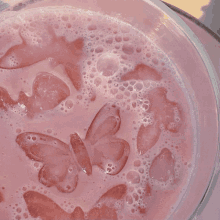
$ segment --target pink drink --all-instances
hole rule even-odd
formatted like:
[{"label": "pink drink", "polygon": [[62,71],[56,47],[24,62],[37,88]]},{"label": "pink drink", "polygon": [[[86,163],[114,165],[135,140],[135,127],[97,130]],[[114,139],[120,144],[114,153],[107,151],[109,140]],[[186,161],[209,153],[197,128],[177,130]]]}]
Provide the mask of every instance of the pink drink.
[{"label": "pink drink", "polygon": [[185,191],[193,164],[193,132],[189,100],[183,86],[178,84],[179,76],[173,64],[164,53],[143,34],[129,25],[113,18],[71,7],[60,7],[28,10],[1,23],[0,77],[1,139],[1,147],[0,162],[1,166],[0,179],[1,188],[0,203],[0,219],[105,219],[165,219],[170,215]]}]

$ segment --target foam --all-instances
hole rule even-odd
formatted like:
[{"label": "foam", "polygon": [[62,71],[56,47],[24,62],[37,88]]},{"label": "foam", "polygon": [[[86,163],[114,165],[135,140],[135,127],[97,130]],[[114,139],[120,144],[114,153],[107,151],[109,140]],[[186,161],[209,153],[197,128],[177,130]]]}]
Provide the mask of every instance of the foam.
[{"label": "foam", "polygon": [[[0,53],[0,57],[4,56],[8,49],[16,45],[20,45],[25,42],[28,46],[46,47],[62,36],[66,42],[71,42],[83,36],[85,43],[84,52],[86,55],[81,62],[83,77],[82,77],[84,88],[77,93],[73,86],[65,75],[62,64],[56,66],[56,62],[53,69],[49,64],[54,62],[53,57],[47,60],[47,71],[60,78],[68,85],[71,90],[71,96],[55,108],[36,117],[33,122],[25,118],[25,109],[21,106],[17,106],[9,110],[8,114],[2,114],[7,125],[16,124],[12,129],[15,135],[23,131],[27,131],[35,123],[48,122],[56,115],[62,116],[71,114],[80,106],[85,109],[89,109],[93,102],[102,97],[107,102],[113,102],[120,107],[121,111],[136,113],[133,118],[134,124],[131,130],[129,131],[133,139],[130,145],[134,153],[133,157],[126,165],[123,172],[115,176],[103,175],[100,169],[96,168],[97,177],[99,176],[100,183],[94,183],[90,190],[89,194],[84,193],[79,201],[73,201],[70,197],[62,198],[52,189],[50,194],[48,189],[39,184],[37,187],[32,183],[19,189],[14,199],[15,203],[11,207],[11,212],[14,219],[24,218],[33,219],[27,213],[27,209],[22,197],[23,192],[31,189],[50,196],[66,211],[71,213],[79,203],[87,212],[92,205],[85,202],[88,197],[93,197],[95,193],[99,190],[99,194],[112,183],[114,184],[124,182],[129,186],[137,185],[127,196],[125,206],[121,201],[115,204],[115,208],[121,210],[124,206],[124,210],[128,210],[131,215],[135,215],[139,211],[137,207],[146,208],[146,205],[142,199],[144,193],[143,187],[148,181],[154,190],[171,190],[178,186],[173,183],[172,176],[166,183],[153,180],[149,177],[149,170],[152,162],[156,155],[165,147],[171,151],[175,159],[175,177],[180,179],[184,169],[182,159],[178,153],[178,148],[173,147],[178,145],[182,137],[174,137],[161,126],[162,134],[157,144],[143,156],[138,155],[136,151],[136,139],[138,127],[143,124],[146,126],[153,123],[153,115],[150,113],[145,114],[151,104],[145,97],[146,93],[154,88],[162,86],[168,89],[168,93],[174,94],[173,77],[177,77],[177,74],[172,67],[171,63],[164,53],[151,42],[142,34],[127,24],[118,21],[105,16],[67,7],[53,7],[41,9],[41,16],[38,16],[39,10],[33,9],[26,12],[18,13],[17,17],[1,23],[0,28],[4,37],[3,28],[13,27],[12,31],[8,34],[10,41],[6,41],[2,38],[4,47],[1,47]],[[128,80],[124,82],[120,80],[125,73],[134,69],[138,63],[143,63],[155,69],[161,74],[163,78],[159,83],[152,80]],[[19,57],[12,53],[1,60],[0,64],[2,68],[7,68],[4,73],[13,75],[13,70],[7,70],[19,66]],[[32,92],[30,87],[37,73],[35,70],[28,78],[29,85],[23,85],[22,88],[30,97]],[[40,169],[42,164],[32,161],[29,166],[35,176]],[[43,130],[42,126],[42,132],[52,135],[57,135],[57,129],[49,128]],[[122,218],[127,219],[126,211],[120,211]],[[180,118],[176,110],[175,120],[178,122]],[[131,179],[131,171],[137,178]],[[108,169],[113,169],[110,163]],[[25,127],[25,122],[29,125]],[[80,131],[83,137],[83,131]],[[76,192],[75,195],[81,195]],[[16,18],[18,19],[15,26]],[[22,78],[26,79],[26,75]]]}]

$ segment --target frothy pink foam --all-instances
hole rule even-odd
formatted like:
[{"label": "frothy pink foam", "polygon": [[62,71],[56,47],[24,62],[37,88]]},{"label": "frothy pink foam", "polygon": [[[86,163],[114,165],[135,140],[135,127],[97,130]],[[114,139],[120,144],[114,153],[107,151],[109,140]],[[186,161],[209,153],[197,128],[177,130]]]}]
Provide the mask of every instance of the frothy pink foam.
[{"label": "frothy pink foam", "polygon": [[[4,179],[2,183],[6,189],[0,196],[0,203],[9,210],[5,216],[9,219],[30,219],[38,217],[46,219],[104,219],[142,219],[146,216],[149,218],[162,219],[169,214],[171,207],[177,200],[188,176],[188,166],[192,158],[192,136],[188,106],[183,92],[178,86],[174,78],[177,74],[165,54],[143,35],[126,24],[111,18],[71,8],[54,7],[45,9],[39,18],[39,9],[23,12],[23,20],[18,22],[13,18],[1,23],[1,28],[11,29],[7,36],[2,31],[0,41],[0,64],[1,70],[0,101],[2,132],[2,149],[1,162],[5,168],[2,172]],[[11,86],[17,76],[18,71],[21,83],[16,89]],[[14,181],[14,169],[18,181]],[[10,165],[9,160],[15,162]]]}]

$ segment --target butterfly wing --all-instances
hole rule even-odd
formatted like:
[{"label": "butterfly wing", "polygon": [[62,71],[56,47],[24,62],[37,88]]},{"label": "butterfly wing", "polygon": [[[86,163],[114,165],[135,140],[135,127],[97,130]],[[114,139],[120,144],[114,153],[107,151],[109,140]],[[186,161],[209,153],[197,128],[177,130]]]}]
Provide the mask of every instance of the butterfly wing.
[{"label": "butterfly wing", "polygon": [[54,161],[50,162],[47,162],[41,169],[38,174],[38,178],[40,182],[46,186],[50,187],[51,186],[56,185],[57,187],[65,183],[68,184],[67,181],[68,180],[69,184],[74,186],[68,189],[66,187],[66,190],[59,187],[60,191],[65,192],[69,192],[71,188],[72,190],[70,191],[73,191],[76,187],[78,179],[78,175],[75,175],[78,173],[76,165],[69,160],[69,158],[65,157],[56,157]]},{"label": "butterfly wing", "polygon": [[44,164],[40,171],[38,175],[39,181],[43,184],[48,187],[55,186],[62,192],[72,192],[76,187],[78,180],[78,171],[74,159],[72,158],[70,150],[68,145],[56,138],[46,135],[38,133],[31,132],[28,132],[17,135],[16,141],[18,144],[24,151],[29,158],[43,163]]},{"label": "butterfly wing", "polygon": [[121,184],[117,185],[111,188],[105,193],[101,196],[100,200],[107,199],[105,198],[119,200],[123,198],[127,192],[127,186],[124,184]]},{"label": "butterfly wing", "polygon": [[127,192],[127,186],[124,184],[120,184],[111,188],[105,193],[101,196],[101,198],[97,201],[97,205],[98,203],[100,207],[95,207],[88,212],[88,219],[109,219],[113,220],[113,219],[117,220],[118,218],[117,214],[117,210],[114,206],[115,203],[120,200],[124,199],[125,196]]},{"label": "butterfly wing", "polygon": [[18,103],[12,99],[7,90],[1,87],[0,88],[0,109],[2,109],[6,111],[8,111],[6,110],[10,107],[12,107]]},{"label": "butterfly wing", "polygon": [[83,210],[82,211],[81,207],[77,206],[74,210],[72,214],[71,215],[72,219],[77,220],[84,220],[85,218],[85,214]]},{"label": "butterfly wing", "polygon": [[45,162],[45,160],[51,160],[50,156],[56,155],[63,156],[68,156],[70,152],[69,147],[68,145],[58,139],[55,138],[47,135],[33,132],[26,132],[18,135],[16,139],[17,144],[21,147],[29,158],[40,162]]},{"label": "butterfly wing", "polygon": [[159,74],[157,70],[151,67],[146,65],[147,64],[140,63],[133,69],[135,70],[130,71],[123,75],[122,75],[121,79],[122,81],[133,80],[131,79],[138,80],[150,80],[157,81],[161,80],[162,76]]},{"label": "butterfly wing", "polygon": [[99,140],[94,146],[93,164],[98,166],[102,169],[108,174],[112,175],[116,175],[117,174],[122,170],[126,163],[129,155],[130,153],[130,147],[128,142],[122,139],[114,137],[115,136],[108,136]]},{"label": "butterfly wing", "polygon": [[168,94],[168,90],[166,88],[162,87],[158,87],[153,89],[148,93],[148,98],[150,102],[150,106],[149,110],[153,112],[154,112],[156,118],[160,120],[160,121],[164,126],[166,130],[168,130],[173,133],[177,133],[180,129],[183,124],[184,119],[184,115],[182,109],[182,108],[179,103],[175,102],[172,101],[167,98]]},{"label": "butterfly wing", "polygon": [[27,206],[27,208],[31,216],[31,217],[35,218],[40,217],[41,219],[48,220],[62,220],[60,219],[70,220],[74,218],[71,218],[70,214],[67,213],[51,199],[44,195],[34,191],[28,191],[23,194],[23,196]]},{"label": "butterfly wing", "polygon": [[37,108],[44,110],[48,110],[53,108],[60,104],[60,103],[70,95],[70,90],[68,86],[60,79],[52,74],[46,72],[42,72],[37,75],[34,81],[33,86],[33,94],[34,94],[32,98],[35,100],[34,107]]},{"label": "butterfly wing", "polygon": [[59,182],[57,182],[56,186],[59,191],[65,193],[70,193],[74,191],[77,186],[78,182],[78,171],[75,163],[73,163],[68,166],[67,172],[63,180]]},{"label": "butterfly wing", "polygon": [[45,72],[40,72],[36,77],[33,83],[33,88],[32,86],[33,94],[31,97],[26,96],[25,92],[20,92],[19,98],[18,101],[20,104],[24,104],[26,107],[28,116],[32,117],[37,113],[55,108],[57,106],[70,95],[70,90],[66,83],[57,77],[52,74]]},{"label": "butterfly wing", "polygon": [[175,163],[175,159],[171,151],[167,148],[163,148],[159,154],[153,159],[149,172],[151,178],[162,182],[166,182],[171,176],[175,177],[175,168],[174,170]]},{"label": "butterfly wing", "polygon": [[98,140],[107,135],[113,135],[119,130],[121,121],[120,116],[120,109],[116,106],[113,104],[108,104],[110,103],[106,104],[105,104],[96,115],[88,129],[85,140],[91,144],[95,144]]},{"label": "butterfly wing", "polygon": [[138,132],[137,137],[137,149],[140,155],[142,155],[144,154],[153,147],[158,142],[161,132],[160,125],[158,121],[154,121],[153,124],[150,124],[145,127],[144,125],[141,125]]},{"label": "butterfly wing", "polygon": [[120,115],[120,108],[113,104],[107,103],[100,110],[96,115],[89,128],[88,129],[85,140],[86,145],[91,148],[91,155],[92,165],[98,165],[102,169],[108,174],[114,175],[120,172],[125,165],[128,158],[130,152],[130,148],[129,144],[125,140],[114,137],[114,134],[119,130],[121,122]]},{"label": "butterfly wing", "polygon": [[103,205],[103,206],[99,208],[97,207],[94,208],[89,211],[87,215],[88,217],[88,219],[93,220],[105,219],[106,220],[118,220],[117,213],[115,209],[107,206],[105,205]]}]

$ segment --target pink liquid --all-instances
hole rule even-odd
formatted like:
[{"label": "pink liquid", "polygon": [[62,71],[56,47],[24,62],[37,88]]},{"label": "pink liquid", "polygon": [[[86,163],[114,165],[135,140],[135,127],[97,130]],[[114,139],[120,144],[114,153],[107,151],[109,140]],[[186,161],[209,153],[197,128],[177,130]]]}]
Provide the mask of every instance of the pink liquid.
[{"label": "pink liquid", "polygon": [[10,18],[1,24],[0,52],[1,122],[0,186],[2,187],[0,197],[0,216],[5,216],[1,219],[164,219],[169,215],[184,191],[189,177],[193,154],[193,135],[189,107],[184,91],[177,83],[178,74],[164,53],[141,33],[126,24],[111,18],[67,7],[45,8],[39,13],[39,9],[27,11],[15,18]]}]

